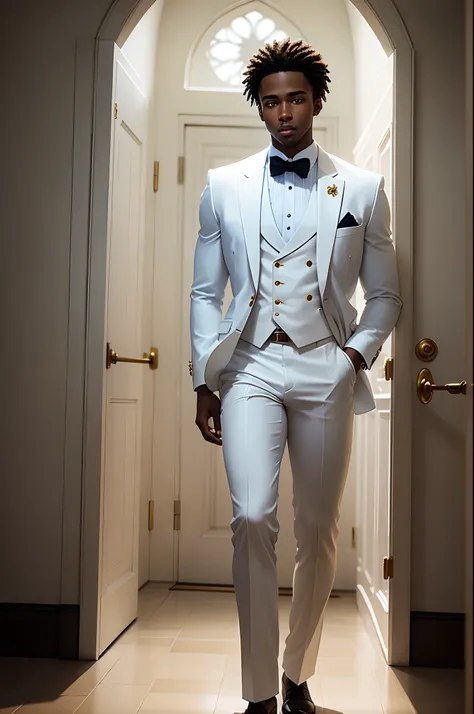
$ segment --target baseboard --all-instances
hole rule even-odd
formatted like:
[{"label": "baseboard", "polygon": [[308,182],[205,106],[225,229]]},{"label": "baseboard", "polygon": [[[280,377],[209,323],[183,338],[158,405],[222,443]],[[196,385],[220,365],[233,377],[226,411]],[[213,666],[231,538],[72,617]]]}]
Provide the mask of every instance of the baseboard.
[{"label": "baseboard", "polygon": [[449,668],[464,668],[464,661],[465,618],[463,614],[457,613],[422,612],[412,611],[410,615],[410,666]]},{"label": "baseboard", "polygon": [[36,657],[70,659],[78,659],[79,637],[79,605],[54,605],[11,603],[0,603],[0,656],[17,657]]}]

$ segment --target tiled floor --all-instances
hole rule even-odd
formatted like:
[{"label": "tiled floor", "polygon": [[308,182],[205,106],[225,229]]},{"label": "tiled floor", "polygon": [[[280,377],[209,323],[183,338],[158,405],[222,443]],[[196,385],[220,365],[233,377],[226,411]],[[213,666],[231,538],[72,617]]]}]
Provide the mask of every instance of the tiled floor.
[{"label": "tiled floor", "polygon": [[[245,711],[246,703],[240,699],[240,666],[237,616],[233,594],[170,592],[166,585],[150,584],[140,592],[138,620],[109,649],[96,664],[48,660],[0,659],[0,713],[5,714],[128,714],[232,714]],[[459,671],[418,669],[396,670],[387,667],[377,643],[368,635],[356,610],[354,595],[344,594],[329,601],[316,674],[309,682],[311,692],[318,706],[318,714],[463,714],[462,697],[463,673]],[[290,598],[280,598],[282,645],[286,636]]]}]

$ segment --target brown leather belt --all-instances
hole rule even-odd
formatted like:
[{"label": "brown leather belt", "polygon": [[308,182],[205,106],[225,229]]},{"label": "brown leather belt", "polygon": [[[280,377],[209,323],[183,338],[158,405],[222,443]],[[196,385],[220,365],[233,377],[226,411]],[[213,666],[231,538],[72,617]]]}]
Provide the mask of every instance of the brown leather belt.
[{"label": "brown leather belt", "polygon": [[276,330],[278,331],[274,331],[270,337],[270,341],[272,342],[279,343],[290,343],[291,341],[290,337],[284,332],[280,330]]}]

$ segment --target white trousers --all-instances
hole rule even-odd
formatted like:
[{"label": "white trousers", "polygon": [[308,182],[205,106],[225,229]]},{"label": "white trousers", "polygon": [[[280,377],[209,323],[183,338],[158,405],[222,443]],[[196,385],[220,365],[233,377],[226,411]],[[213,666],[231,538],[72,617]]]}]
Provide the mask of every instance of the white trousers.
[{"label": "white trousers", "polygon": [[278,658],[279,654],[278,593],[275,547],[279,530],[277,508],[280,465],[287,441],[293,479],[294,530],[297,541],[289,635],[286,642],[282,666],[289,679],[299,684],[314,674],[321,635],[323,615],[335,577],[339,508],[347,474],[352,440],[354,387],[356,375],[352,362],[332,337],[299,350],[291,344],[266,343],[261,350],[241,339],[229,364],[221,375],[221,417],[224,460],[233,504],[232,539],[234,547],[233,574],[240,624],[243,698],[250,702],[263,701],[279,692]]}]

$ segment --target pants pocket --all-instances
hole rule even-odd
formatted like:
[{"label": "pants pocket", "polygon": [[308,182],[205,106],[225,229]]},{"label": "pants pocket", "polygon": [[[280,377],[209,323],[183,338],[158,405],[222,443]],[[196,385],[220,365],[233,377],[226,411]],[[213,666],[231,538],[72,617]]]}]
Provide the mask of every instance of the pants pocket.
[{"label": "pants pocket", "polygon": [[349,363],[354,379],[354,381],[357,376],[357,373],[354,364],[351,359],[345,351],[341,348],[340,347],[340,352],[341,352],[345,360]]}]

